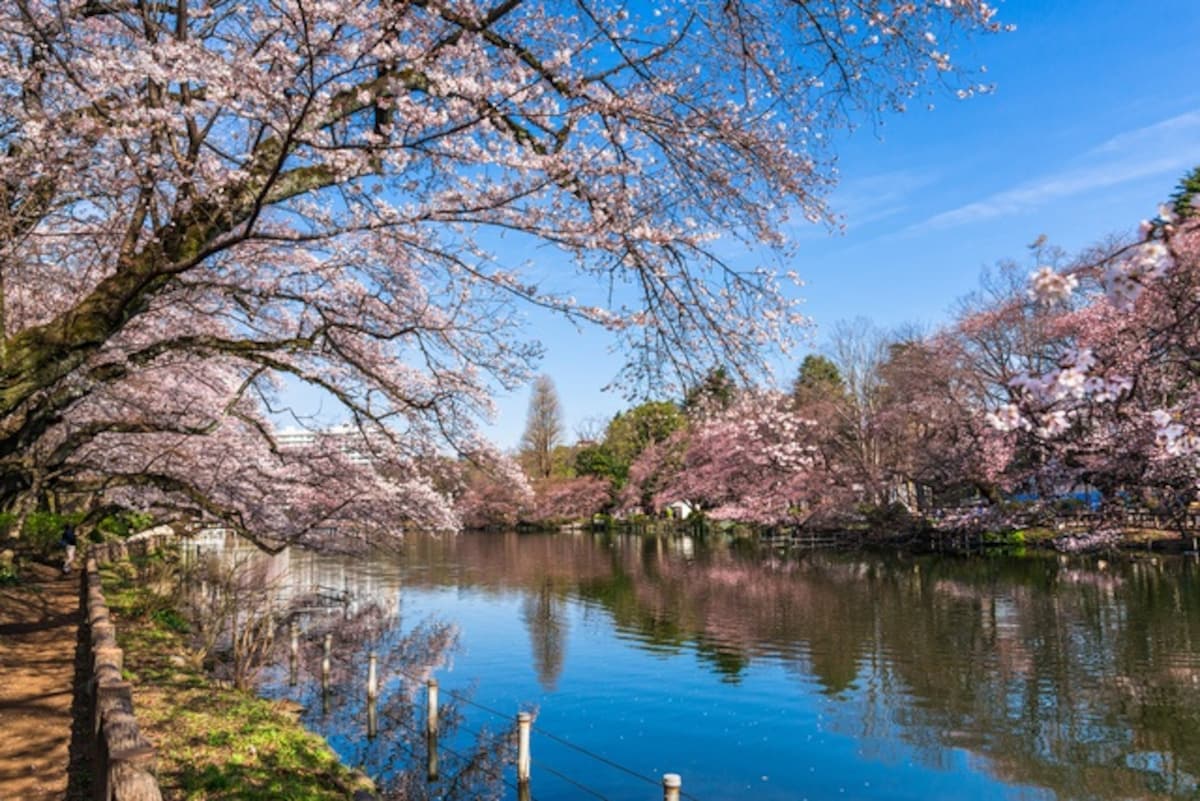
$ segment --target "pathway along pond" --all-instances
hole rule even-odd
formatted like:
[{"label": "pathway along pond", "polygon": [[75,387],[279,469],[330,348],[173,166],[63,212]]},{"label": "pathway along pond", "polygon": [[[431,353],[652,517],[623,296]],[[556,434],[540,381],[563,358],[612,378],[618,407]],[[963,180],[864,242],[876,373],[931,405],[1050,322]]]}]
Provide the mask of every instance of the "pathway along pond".
[{"label": "pathway along pond", "polygon": [[[662,797],[656,781],[665,771],[683,774],[685,795],[698,799],[1103,799],[1196,798],[1200,767],[1200,563],[1189,557],[1105,561],[1047,556],[966,558],[821,552],[786,555],[726,542],[584,534],[483,534],[411,540],[404,553],[365,561],[284,553],[272,569],[296,587],[348,587],[357,596],[353,610],[306,615],[298,684],[289,684],[286,666],[267,671],[265,693],[302,702],[309,727],[324,734],[347,762],[377,776],[399,778],[411,798],[516,798],[509,745],[486,736],[506,731],[518,709],[536,709],[531,795],[540,801],[596,797],[649,801]],[[437,781],[427,782],[423,667],[432,660],[444,704]],[[366,650],[380,652],[379,736],[366,738]],[[321,701],[318,667],[322,624],[338,638],[331,695]],[[379,615],[365,623],[359,612],[364,597],[380,602]],[[551,735],[607,758],[626,772],[551,739]]]}]

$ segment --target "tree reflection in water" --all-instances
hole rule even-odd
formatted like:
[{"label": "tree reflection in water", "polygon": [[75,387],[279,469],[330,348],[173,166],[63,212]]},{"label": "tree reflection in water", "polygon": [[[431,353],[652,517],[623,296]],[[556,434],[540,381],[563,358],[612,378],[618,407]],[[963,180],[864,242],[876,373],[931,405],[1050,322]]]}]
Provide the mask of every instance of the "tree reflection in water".
[{"label": "tree reflection in water", "polygon": [[528,628],[532,649],[532,658],[540,686],[549,693],[555,691],[561,673],[565,656],[568,625],[564,609],[565,603],[562,597],[566,588],[556,588],[552,579],[547,578],[532,592],[525,595],[522,602],[522,618]]},{"label": "tree reflection in water", "polygon": [[[863,759],[886,765],[916,762],[947,771],[962,770],[962,756],[997,780],[1067,798],[1124,799],[1195,798],[1200,762],[1200,563],[1190,559],[1061,560],[1052,556],[975,558],[806,552],[788,556],[727,541],[606,536],[526,536],[493,534],[413,541],[396,561],[365,572],[359,564],[307,558],[292,566],[312,583],[319,570],[350,570],[357,580],[436,599],[448,587],[485,605],[513,598],[531,647],[511,653],[512,666],[532,658],[534,674],[560,710],[576,686],[597,687],[593,676],[602,676],[610,693],[655,694],[585,658],[597,629],[611,630],[611,646],[652,653],[655,674],[699,669],[728,681],[728,694],[706,703],[746,704],[754,696],[741,693],[751,673],[783,670],[796,678],[789,694],[818,697],[824,720],[836,733],[853,737]],[[463,757],[443,752],[439,783],[425,782],[423,678],[453,650],[453,631],[431,625],[402,637],[382,613],[354,637],[356,655],[335,665],[336,694],[324,719],[320,716],[319,673],[321,630],[314,627],[306,637],[302,686],[296,688],[313,728],[329,735],[349,763],[394,780],[412,798],[502,796],[507,731],[475,741],[455,709],[445,711],[443,741]],[[365,653],[373,647],[381,656],[380,737],[365,741]],[[571,666],[564,668],[569,623],[583,609],[594,623],[575,633]],[[354,628],[338,618],[327,623],[342,642]],[[705,757],[716,772],[737,770],[715,752]],[[588,728],[589,743],[611,742],[617,733]],[[287,696],[286,664],[273,678],[278,694]],[[562,678],[565,669],[583,671],[586,680]],[[418,679],[402,683],[401,671]]]},{"label": "tree reflection in water", "polygon": [[[506,791],[505,769],[515,755],[515,724],[469,731],[456,699],[444,696],[439,705],[439,730],[433,738],[426,731],[425,683],[437,668],[445,666],[458,645],[457,629],[451,624],[429,620],[403,632],[396,603],[381,601],[391,586],[372,587],[370,592],[355,596],[346,581],[343,592],[326,586],[315,592],[329,576],[312,576],[296,566],[309,564],[305,558],[286,553],[270,557],[236,544],[228,545],[198,562],[208,573],[218,560],[257,584],[259,593],[273,596],[270,604],[260,602],[258,611],[272,614],[277,622],[260,680],[260,691],[269,697],[291,700],[300,707],[303,724],[324,736],[346,764],[375,779],[384,799],[459,801],[501,799]],[[378,695],[371,710],[367,697],[368,656],[377,654]],[[211,581],[196,582],[190,594],[203,595],[208,603],[221,592]],[[289,633],[291,623],[299,624],[298,659],[292,670]],[[329,687],[324,689],[322,681],[326,637],[331,638]],[[436,775],[430,773],[429,748],[437,748]],[[374,717],[375,736],[368,736],[369,717]]]},{"label": "tree reflection in water", "polygon": [[[307,726],[326,737],[345,762],[377,780],[385,799],[465,801],[503,798],[505,791],[505,765],[512,760],[515,733],[511,729],[468,731],[458,702],[444,695],[439,703],[439,730],[436,738],[427,737],[425,693],[426,680],[447,663],[457,644],[456,629],[450,624],[425,622],[403,633],[395,611],[370,601],[358,604],[348,615],[338,612],[308,618],[301,653],[300,679],[295,686],[288,686],[288,671],[284,662],[268,674],[263,688],[270,695],[294,699],[303,709],[302,718]],[[374,652],[378,658],[379,693],[375,702],[376,736],[368,737],[369,704],[366,693],[368,656]],[[333,634],[330,689],[324,693],[320,680],[326,634]],[[436,776],[429,776],[429,747],[437,748]]]},{"label": "tree reflection in water", "polygon": [[539,678],[561,671],[561,610],[572,601],[606,609],[623,640],[658,654],[689,653],[734,685],[757,663],[781,663],[806,684],[813,681],[832,701],[833,728],[858,739],[865,754],[889,762],[901,759],[901,742],[932,768],[948,769],[957,750],[984,758],[978,763],[1003,782],[1045,788],[1063,798],[1193,798],[1200,771],[1200,565],[1192,558],[1093,560],[1047,556],[974,558],[810,552],[787,556],[734,541],[602,536],[479,535],[415,544],[404,560],[422,570],[408,573],[410,584],[519,588]]}]

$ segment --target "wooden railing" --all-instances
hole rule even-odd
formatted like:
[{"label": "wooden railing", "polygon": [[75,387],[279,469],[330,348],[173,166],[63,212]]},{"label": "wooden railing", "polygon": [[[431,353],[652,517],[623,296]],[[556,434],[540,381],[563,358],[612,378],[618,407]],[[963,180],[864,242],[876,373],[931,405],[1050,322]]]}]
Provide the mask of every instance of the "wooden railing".
[{"label": "wooden railing", "polygon": [[93,546],[89,551],[82,579],[82,602],[88,628],[88,646],[90,719],[94,758],[93,797],[99,801],[161,801],[162,796],[155,776],[156,750],[141,732],[134,713],[132,685],[123,679],[123,650],[117,645],[115,629],[102,589],[99,568],[102,564],[134,554],[146,555],[161,548],[173,535],[153,534],[124,541]]},{"label": "wooden railing", "polygon": [[1056,516],[1064,524],[1084,527],[1098,525],[1105,523],[1120,525],[1129,528],[1157,529],[1167,531],[1200,531],[1200,514],[1193,511],[1182,512],[1175,514],[1162,514],[1145,509],[1129,508],[1103,516],[1097,512],[1084,510],[1062,513]]}]

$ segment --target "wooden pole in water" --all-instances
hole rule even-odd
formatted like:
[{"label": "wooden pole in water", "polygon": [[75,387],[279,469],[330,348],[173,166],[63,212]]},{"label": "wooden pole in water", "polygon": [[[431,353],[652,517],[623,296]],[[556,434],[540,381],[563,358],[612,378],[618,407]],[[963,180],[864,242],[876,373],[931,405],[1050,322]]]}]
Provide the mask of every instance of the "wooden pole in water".
[{"label": "wooden pole in water", "polygon": [[427,781],[434,782],[438,780],[439,776],[438,751],[438,734],[435,732],[426,732],[427,758]]},{"label": "wooden pole in water", "polygon": [[430,678],[427,682],[427,732],[435,736],[437,735],[439,726],[438,714],[438,683],[436,679]]},{"label": "wooden pole in water", "polygon": [[289,668],[289,684],[294,686],[297,682],[299,646],[299,632],[297,623],[293,621],[289,625],[290,637]]},{"label": "wooden pole in water", "polygon": [[427,718],[426,735],[427,757],[427,780],[434,783],[439,777],[438,750],[438,683],[436,679],[430,677],[427,681]]},{"label": "wooden pole in water", "polygon": [[663,775],[662,779],[663,789],[663,797],[664,801],[680,801],[681,791],[681,777],[679,774],[669,773]]},{"label": "wooden pole in water", "polygon": [[368,657],[367,696],[369,700],[374,700],[377,696],[378,692],[377,679],[377,653],[371,652]]},{"label": "wooden pole in water", "polygon": [[531,768],[530,743],[531,715],[526,712],[520,712],[518,716],[518,743],[517,776],[519,783],[528,783],[530,779]]},{"label": "wooden pole in water", "polygon": [[377,703],[375,697],[369,697],[367,707],[367,733],[368,739],[372,739],[376,737],[377,733]]},{"label": "wooden pole in water", "polygon": [[324,692],[328,692],[330,684],[331,672],[332,634],[326,634],[324,640],[324,649],[322,663],[322,688]]}]

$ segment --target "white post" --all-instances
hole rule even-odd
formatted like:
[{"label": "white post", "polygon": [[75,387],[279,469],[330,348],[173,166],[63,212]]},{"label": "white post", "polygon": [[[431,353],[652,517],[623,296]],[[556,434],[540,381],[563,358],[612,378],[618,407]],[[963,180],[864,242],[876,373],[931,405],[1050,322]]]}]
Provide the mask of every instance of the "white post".
[{"label": "white post", "polygon": [[520,712],[518,716],[518,744],[517,777],[519,783],[527,783],[530,779],[531,768],[530,745],[531,715],[526,712]]},{"label": "white post", "polygon": [[326,634],[324,640],[324,650],[322,664],[322,689],[327,692],[330,685],[331,671],[332,634]]},{"label": "white post", "polygon": [[430,678],[427,682],[427,732],[436,735],[439,727],[438,698],[438,683],[436,679]]},{"label": "white post", "polygon": [[681,777],[679,774],[669,773],[663,775],[662,779],[663,789],[663,797],[664,801],[680,801],[681,787]]},{"label": "white post", "polygon": [[367,695],[369,700],[374,700],[377,696],[378,692],[377,679],[377,653],[371,652],[368,659]]},{"label": "white post", "polygon": [[299,635],[298,626],[294,620],[289,625],[290,633],[289,683],[294,686],[297,682],[299,645]]}]

